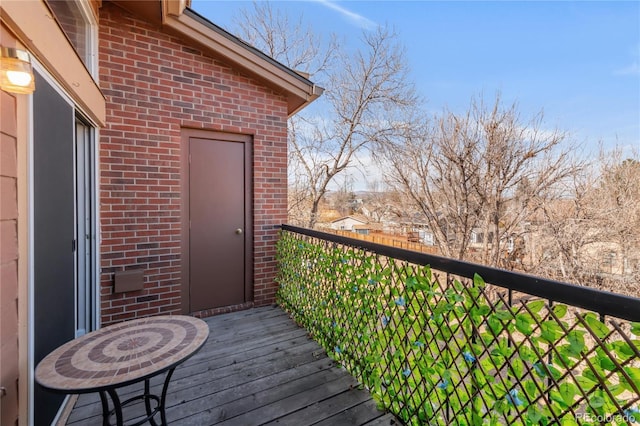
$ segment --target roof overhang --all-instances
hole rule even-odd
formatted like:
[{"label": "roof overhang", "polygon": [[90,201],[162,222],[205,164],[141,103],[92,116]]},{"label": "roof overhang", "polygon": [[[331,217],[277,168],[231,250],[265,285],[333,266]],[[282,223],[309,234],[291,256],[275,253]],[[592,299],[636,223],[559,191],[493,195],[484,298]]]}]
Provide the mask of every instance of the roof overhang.
[{"label": "roof overhang", "polygon": [[224,30],[196,12],[189,8],[191,0],[112,0],[117,4],[132,13],[160,26],[167,32],[180,37],[194,44],[213,57],[237,68],[244,74],[248,75],[262,82],[268,87],[286,96],[288,103],[288,115],[291,116],[305,107],[322,95],[324,89],[316,85],[306,77],[278,62]]},{"label": "roof overhang", "polygon": [[19,41],[44,68],[50,73],[86,116],[98,126],[104,126],[106,122],[106,100],[98,85],[77,54],[56,21],[46,3],[42,1],[0,1],[0,21]]}]

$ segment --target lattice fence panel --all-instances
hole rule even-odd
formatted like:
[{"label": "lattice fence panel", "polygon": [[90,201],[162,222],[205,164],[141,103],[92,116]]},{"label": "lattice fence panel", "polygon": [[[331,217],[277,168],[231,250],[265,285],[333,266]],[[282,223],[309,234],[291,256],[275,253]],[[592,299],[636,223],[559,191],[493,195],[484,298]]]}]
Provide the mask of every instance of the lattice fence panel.
[{"label": "lattice fence panel", "polygon": [[407,424],[454,425],[541,425],[632,424],[640,422],[640,324],[597,315],[571,306],[533,298],[525,294],[509,294],[504,289],[485,284],[481,277],[462,279],[421,266],[378,255],[364,250],[290,232],[283,231],[278,244],[279,276],[278,301],[326,350],[368,388],[381,405],[395,414]]}]

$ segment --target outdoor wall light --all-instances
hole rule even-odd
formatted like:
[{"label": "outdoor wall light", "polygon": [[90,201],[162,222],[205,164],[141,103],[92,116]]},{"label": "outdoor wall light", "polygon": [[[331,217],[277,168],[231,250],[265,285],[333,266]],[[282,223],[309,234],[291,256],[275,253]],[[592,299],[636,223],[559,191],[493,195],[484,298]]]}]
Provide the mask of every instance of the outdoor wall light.
[{"label": "outdoor wall light", "polygon": [[9,92],[23,94],[30,94],[35,90],[34,77],[31,64],[30,56],[28,52],[24,50],[8,47],[1,47],[0,66],[0,89]]}]

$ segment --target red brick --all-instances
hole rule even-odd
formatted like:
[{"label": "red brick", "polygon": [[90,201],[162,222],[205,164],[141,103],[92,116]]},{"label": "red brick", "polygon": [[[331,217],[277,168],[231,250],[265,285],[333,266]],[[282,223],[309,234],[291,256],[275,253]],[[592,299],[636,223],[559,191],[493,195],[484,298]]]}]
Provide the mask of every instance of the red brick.
[{"label": "red brick", "polygon": [[[208,58],[194,47],[161,32],[155,27],[133,17],[109,2],[100,9],[100,84],[107,101],[107,125],[100,133],[100,180],[102,277],[100,290],[103,324],[149,315],[180,313],[181,278],[180,182],[181,134],[183,128],[195,128],[252,135],[254,163],[253,192],[255,244],[253,258],[255,300],[245,304],[199,312],[202,316],[273,303],[276,289],[274,251],[278,225],[286,220],[287,196],[287,100],[259,82],[243,75],[220,61]],[[142,292],[113,294],[113,272],[132,266],[146,269],[146,281]],[[159,300],[136,304],[136,297],[158,294]]]}]

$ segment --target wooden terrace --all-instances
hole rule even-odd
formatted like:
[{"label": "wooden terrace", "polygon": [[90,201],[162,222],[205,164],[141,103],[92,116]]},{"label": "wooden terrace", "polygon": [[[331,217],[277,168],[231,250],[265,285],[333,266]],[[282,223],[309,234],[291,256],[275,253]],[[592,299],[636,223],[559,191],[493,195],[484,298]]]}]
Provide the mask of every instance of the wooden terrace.
[{"label": "wooden terrace", "polygon": [[[167,397],[167,422],[172,425],[272,425],[392,425],[400,423],[393,416],[377,410],[375,402],[367,391],[358,389],[358,383],[348,372],[336,365],[319,345],[308,337],[306,330],[297,326],[279,307],[263,307],[206,318],[210,328],[210,336],[204,347],[176,369],[171,381]],[[101,425],[101,405],[97,394],[86,394],[79,397],[67,421],[67,425]],[[143,385],[140,383],[118,391],[121,401],[140,393]],[[125,408],[125,417],[129,418],[143,412],[143,404],[138,404]],[[160,393],[162,375],[152,379],[152,393]]]}]

